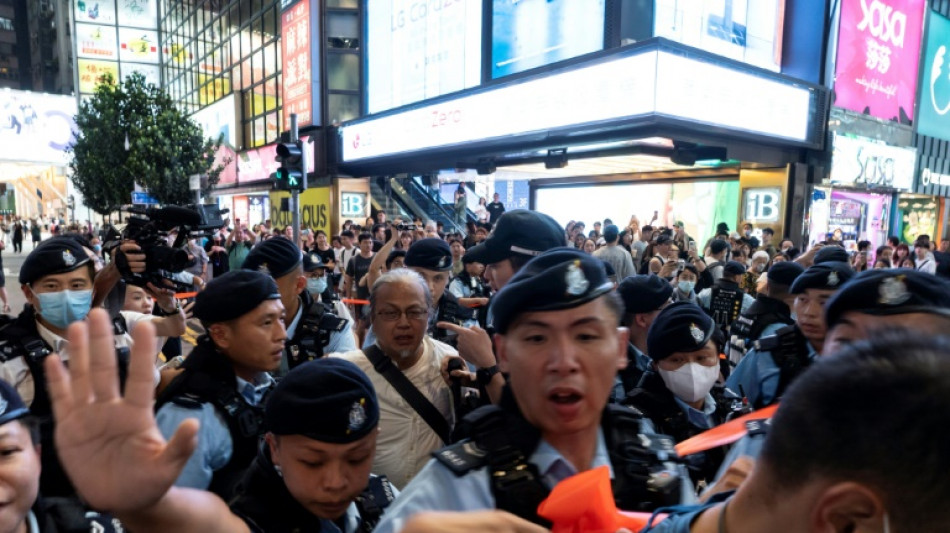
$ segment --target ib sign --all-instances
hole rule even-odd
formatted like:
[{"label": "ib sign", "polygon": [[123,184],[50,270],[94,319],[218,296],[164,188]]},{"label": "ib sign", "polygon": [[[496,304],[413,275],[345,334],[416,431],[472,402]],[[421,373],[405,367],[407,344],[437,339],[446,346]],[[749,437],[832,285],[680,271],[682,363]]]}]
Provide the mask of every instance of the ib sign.
[{"label": "ib sign", "polygon": [[931,11],[929,32],[924,54],[923,67],[924,71],[921,79],[920,96],[920,105],[917,129],[920,134],[950,140],[950,19]]},{"label": "ib sign", "polygon": [[913,120],[916,91],[917,69],[923,23],[924,0],[842,0],[835,77],[835,105],[860,113],[866,113],[885,120],[894,120],[907,125]]}]

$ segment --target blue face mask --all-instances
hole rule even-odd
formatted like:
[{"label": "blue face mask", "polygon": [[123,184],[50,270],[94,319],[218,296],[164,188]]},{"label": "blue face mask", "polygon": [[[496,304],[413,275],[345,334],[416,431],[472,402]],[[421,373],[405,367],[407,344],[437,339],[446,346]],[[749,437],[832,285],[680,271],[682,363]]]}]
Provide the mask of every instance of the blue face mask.
[{"label": "blue face mask", "polygon": [[689,281],[678,281],[678,288],[683,294],[687,294],[691,292],[695,286],[695,282]]},{"label": "blue face mask", "polygon": [[55,327],[64,329],[71,323],[83,320],[88,314],[91,308],[92,296],[92,290],[82,290],[76,291],[64,290],[59,292],[41,293],[35,293],[39,304],[39,314],[48,322]]},{"label": "blue face mask", "polygon": [[327,286],[327,281],[325,276],[318,278],[307,278],[307,290],[312,294],[322,294],[326,290]]}]

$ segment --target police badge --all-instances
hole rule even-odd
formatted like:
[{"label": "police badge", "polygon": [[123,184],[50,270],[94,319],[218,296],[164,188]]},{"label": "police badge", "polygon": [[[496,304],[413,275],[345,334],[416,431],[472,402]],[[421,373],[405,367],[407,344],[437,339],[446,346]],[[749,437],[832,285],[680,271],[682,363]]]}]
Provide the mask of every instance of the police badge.
[{"label": "police badge", "polygon": [[348,418],[349,422],[347,432],[356,431],[360,430],[365,423],[367,419],[364,407],[365,398],[361,398],[359,402],[354,402],[350,410]]},{"label": "police badge", "polygon": [[3,415],[6,411],[9,404],[9,402],[5,399],[1,397],[0,398],[0,415]]},{"label": "police badge", "polygon": [[580,267],[580,260],[576,260],[567,268],[567,272],[565,277],[566,289],[567,294],[575,296],[579,296],[585,293],[590,284]]},{"label": "police badge", "polygon": [[887,305],[899,305],[910,299],[912,295],[908,291],[906,285],[903,280],[903,276],[898,276],[886,278],[882,281],[879,287],[879,303]]},{"label": "police badge", "polygon": [[691,336],[697,344],[701,344],[705,336],[704,332],[699,328],[697,327],[695,323],[691,323],[689,328]]},{"label": "police badge", "polygon": [[827,286],[834,287],[838,285],[840,281],[838,275],[836,271],[832,271],[828,274],[827,281]]},{"label": "police badge", "polygon": [[445,256],[443,256],[439,259],[438,264],[438,268],[445,268],[448,266],[449,262],[449,257]]},{"label": "police badge", "polygon": [[257,270],[262,273],[268,275],[270,275],[270,271],[267,263],[265,262],[259,266]]},{"label": "police badge", "polygon": [[76,263],[76,259],[74,255],[68,250],[64,250],[62,254],[63,261],[66,266],[72,266]]}]

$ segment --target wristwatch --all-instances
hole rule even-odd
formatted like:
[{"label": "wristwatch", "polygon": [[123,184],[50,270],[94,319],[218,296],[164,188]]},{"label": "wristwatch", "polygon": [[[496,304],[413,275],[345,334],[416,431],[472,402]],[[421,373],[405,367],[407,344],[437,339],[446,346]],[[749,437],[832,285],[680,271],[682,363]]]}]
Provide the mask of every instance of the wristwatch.
[{"label": "wristwatch", "polygon": [[479,386],[487,386],[491,382],[494,375],[500,372],[498,365],[493,365],[486,368],[481,368],[476,371],[476,380]]}]

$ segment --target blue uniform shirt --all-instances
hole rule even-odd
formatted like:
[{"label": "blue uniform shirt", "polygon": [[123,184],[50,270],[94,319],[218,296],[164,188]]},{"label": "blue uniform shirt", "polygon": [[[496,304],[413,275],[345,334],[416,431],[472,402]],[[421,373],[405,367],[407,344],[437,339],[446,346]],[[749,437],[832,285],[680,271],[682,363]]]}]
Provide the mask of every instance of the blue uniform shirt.
[{"label": "blue uniform shirt", "polygon": [[[761,351],[753,349],[747,353],[730,375],[726,382],[726,387],[737,393],[746,397],[752,405],[759,405],[768,406],[775,402],[780,378],[780,369],[774,360],[770,351],[766,350]],[[809,361],[813,361],[818,355],[810,343],[806,341]]]},{"label": "blue uniform shirt", "polygon": [[652,527],[645,528],[639,533],[690,533],[691,527],[698,516],[707,510],[718,506],[724,501],[728,500],[735,493],[731,491],[729,492],[715,495],[711,497],[707,503],[698,505],[684,506],[679,506],[657,510],[657,513],[668,513],[668,516],[663,520],[658,522],[654,521]]},{"label": "blue uniform shirt", "polygon": [[[628,349],[634,353],[633,362],[638,370],[643,374],[651,369],[652,359],[631,343],[628,343]],[[612,399],[615,403],[619,403],[626,397],[627,391],[625,391],[623,383],[618,375],[615,379],[615,384],[611,395]]]},{"label": "blue uniform shirt", "polygon": [[[327,346],[323,347],[323,351],[324,355],[332,353],[343,353],[357,350],[355,336],[352,329],[353,320],[347,320],[345,325],[341,331],[331,331]],[[304,312],[303,300],[298,308],[297,314],[287,328],[287,340],[292,339],[295,333]],[[280,368],[277,372],[279,377],[285,375],[289,372],[289,364],[285,349],[285,357],[281,358]]]}]

